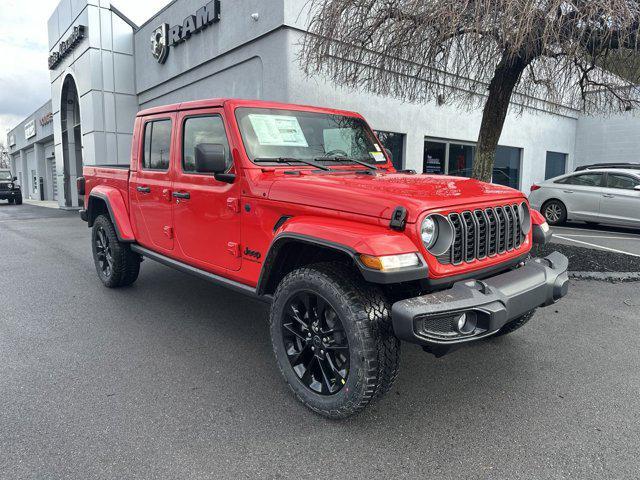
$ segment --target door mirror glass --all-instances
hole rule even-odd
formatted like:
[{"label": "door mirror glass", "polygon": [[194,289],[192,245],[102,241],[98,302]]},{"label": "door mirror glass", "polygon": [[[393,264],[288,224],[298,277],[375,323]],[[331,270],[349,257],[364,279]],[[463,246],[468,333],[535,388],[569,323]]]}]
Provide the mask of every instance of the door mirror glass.
[{"label": "door mirror glass", "polygon": [[228,167],[226,160],[225,147],[220,144],[200,143],[195,148],[195,162],[196,172],[199,173],[220,174],[225,172]]}]

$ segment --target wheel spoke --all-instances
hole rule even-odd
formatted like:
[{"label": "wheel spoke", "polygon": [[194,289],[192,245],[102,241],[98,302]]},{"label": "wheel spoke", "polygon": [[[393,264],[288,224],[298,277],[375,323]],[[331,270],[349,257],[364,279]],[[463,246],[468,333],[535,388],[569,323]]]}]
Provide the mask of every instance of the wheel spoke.
[{"label": "wheel spoke", "polygon": [[282,324],[285,329],[296,337],[300,339],[306,343],[307,337],[301,333],[296,331],[291,323],[287,324]]},{"label": "wheel spoke", "polygon": [[324,385],[329,393],[333,393],[334,387],[335,389],[335,379],[334,377],[334,382],[331,382],[328,377],[324,367],[323,364],[326,360],[321,360],[320,358],[317,363],[318,363],[321,373]]},{"label": "wheel spoke", "polygon": [[302,315],[301,314],[299,310],[295,305],[291,304],[287,313],[287,315],[294,319],[296,321],[301,325],[307,330],[309,330],[309,326],[308,322],[304,320],[304,316]]},{"label": "wheel spoke", "polygon": [[305,362],[303,360],[304,356],[308,356],[308,355],[311,351],[308,345],[305,345],[300,351],[292,356],[289,357],[289,361],[294,367],[302,362],[306,369],[309,361]]}]

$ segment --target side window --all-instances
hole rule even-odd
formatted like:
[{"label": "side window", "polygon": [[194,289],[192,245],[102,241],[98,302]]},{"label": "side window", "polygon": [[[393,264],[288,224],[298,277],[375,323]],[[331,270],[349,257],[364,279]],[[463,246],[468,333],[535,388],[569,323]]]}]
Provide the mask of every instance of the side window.
[{"label": "side window", "polygon": [[609,173],[607,181],[607,187],[610,188],[632,190],[638,185],[640,185],[640,180],[638,180],[626,175]]},{"label": "side window", "polygon": [[187,118],[184,123],[183,134],[183,146],[182,167],[184,172],[196,172],[195,157],[195,150],[198,144],[218,144],[224,146],[227,165],[229,168],[231,164],[231,156],[223,121],[219,115],[213,116],[203,116]]},{"label": "side window", "polygon": [[602,186],[602,173],[593,173],[591,174],[584,174],[576,175],[562,179],[556,182],[557,183],[581,186],[598,187]]},{"label": "side window", "polygon": [[152,170],[168,170],[170,162],[170,149],[172,124],[171,120],[148,121],[145,126],[143,163],[142,168]]}]

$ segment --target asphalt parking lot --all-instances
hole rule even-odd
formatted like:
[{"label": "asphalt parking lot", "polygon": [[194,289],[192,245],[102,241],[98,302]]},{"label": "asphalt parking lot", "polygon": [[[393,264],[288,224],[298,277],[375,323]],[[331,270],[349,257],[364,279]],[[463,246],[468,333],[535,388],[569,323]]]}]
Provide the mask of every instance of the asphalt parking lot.
[{"label": "asphalt parking lot", "polygon": [[552,227],[554,238],[554,242],[558,243],[621,253],[640,257],[640,229],[625,228],[597,225],[593,226],[576,222],[556,227]]},{"label": "asphalt parking lot", "polygon": [[144,262],[140,278],[133,287],[117,291],[104,289],[96,277],[89,249],[89,231],[76,214],[30,206],[13,207],[0,204],[0,479],[118,478],[267,478],[406,478],[567,479],[638,478],[640,442],[640,352],[638,283],[612,284],[587,281],[572,282],[569,296],[556,306],[540,310],[530,324],[510,336],[485,342],[437,359],[412,346],[403,345],[401,373],[391,393],[363,414],[344,422],[328,421],[307,411],[290,396],[275,367],[268,338],[265,305],[149,261]]}]

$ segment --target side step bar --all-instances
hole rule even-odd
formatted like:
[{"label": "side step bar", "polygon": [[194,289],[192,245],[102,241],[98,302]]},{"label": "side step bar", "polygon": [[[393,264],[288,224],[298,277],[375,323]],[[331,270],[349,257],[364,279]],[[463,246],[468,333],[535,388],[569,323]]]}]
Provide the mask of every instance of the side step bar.
[{"label": "side step bar", "polygon": [[158,262],[164,265],[175,269],[201,278],[216,284],[265,302],[270,303],[272,299],[271,296],[258,295],[255,288],[220,276],[192,266],[160,254],[133,243],[130,247],[132,251],[142,256]]}]

